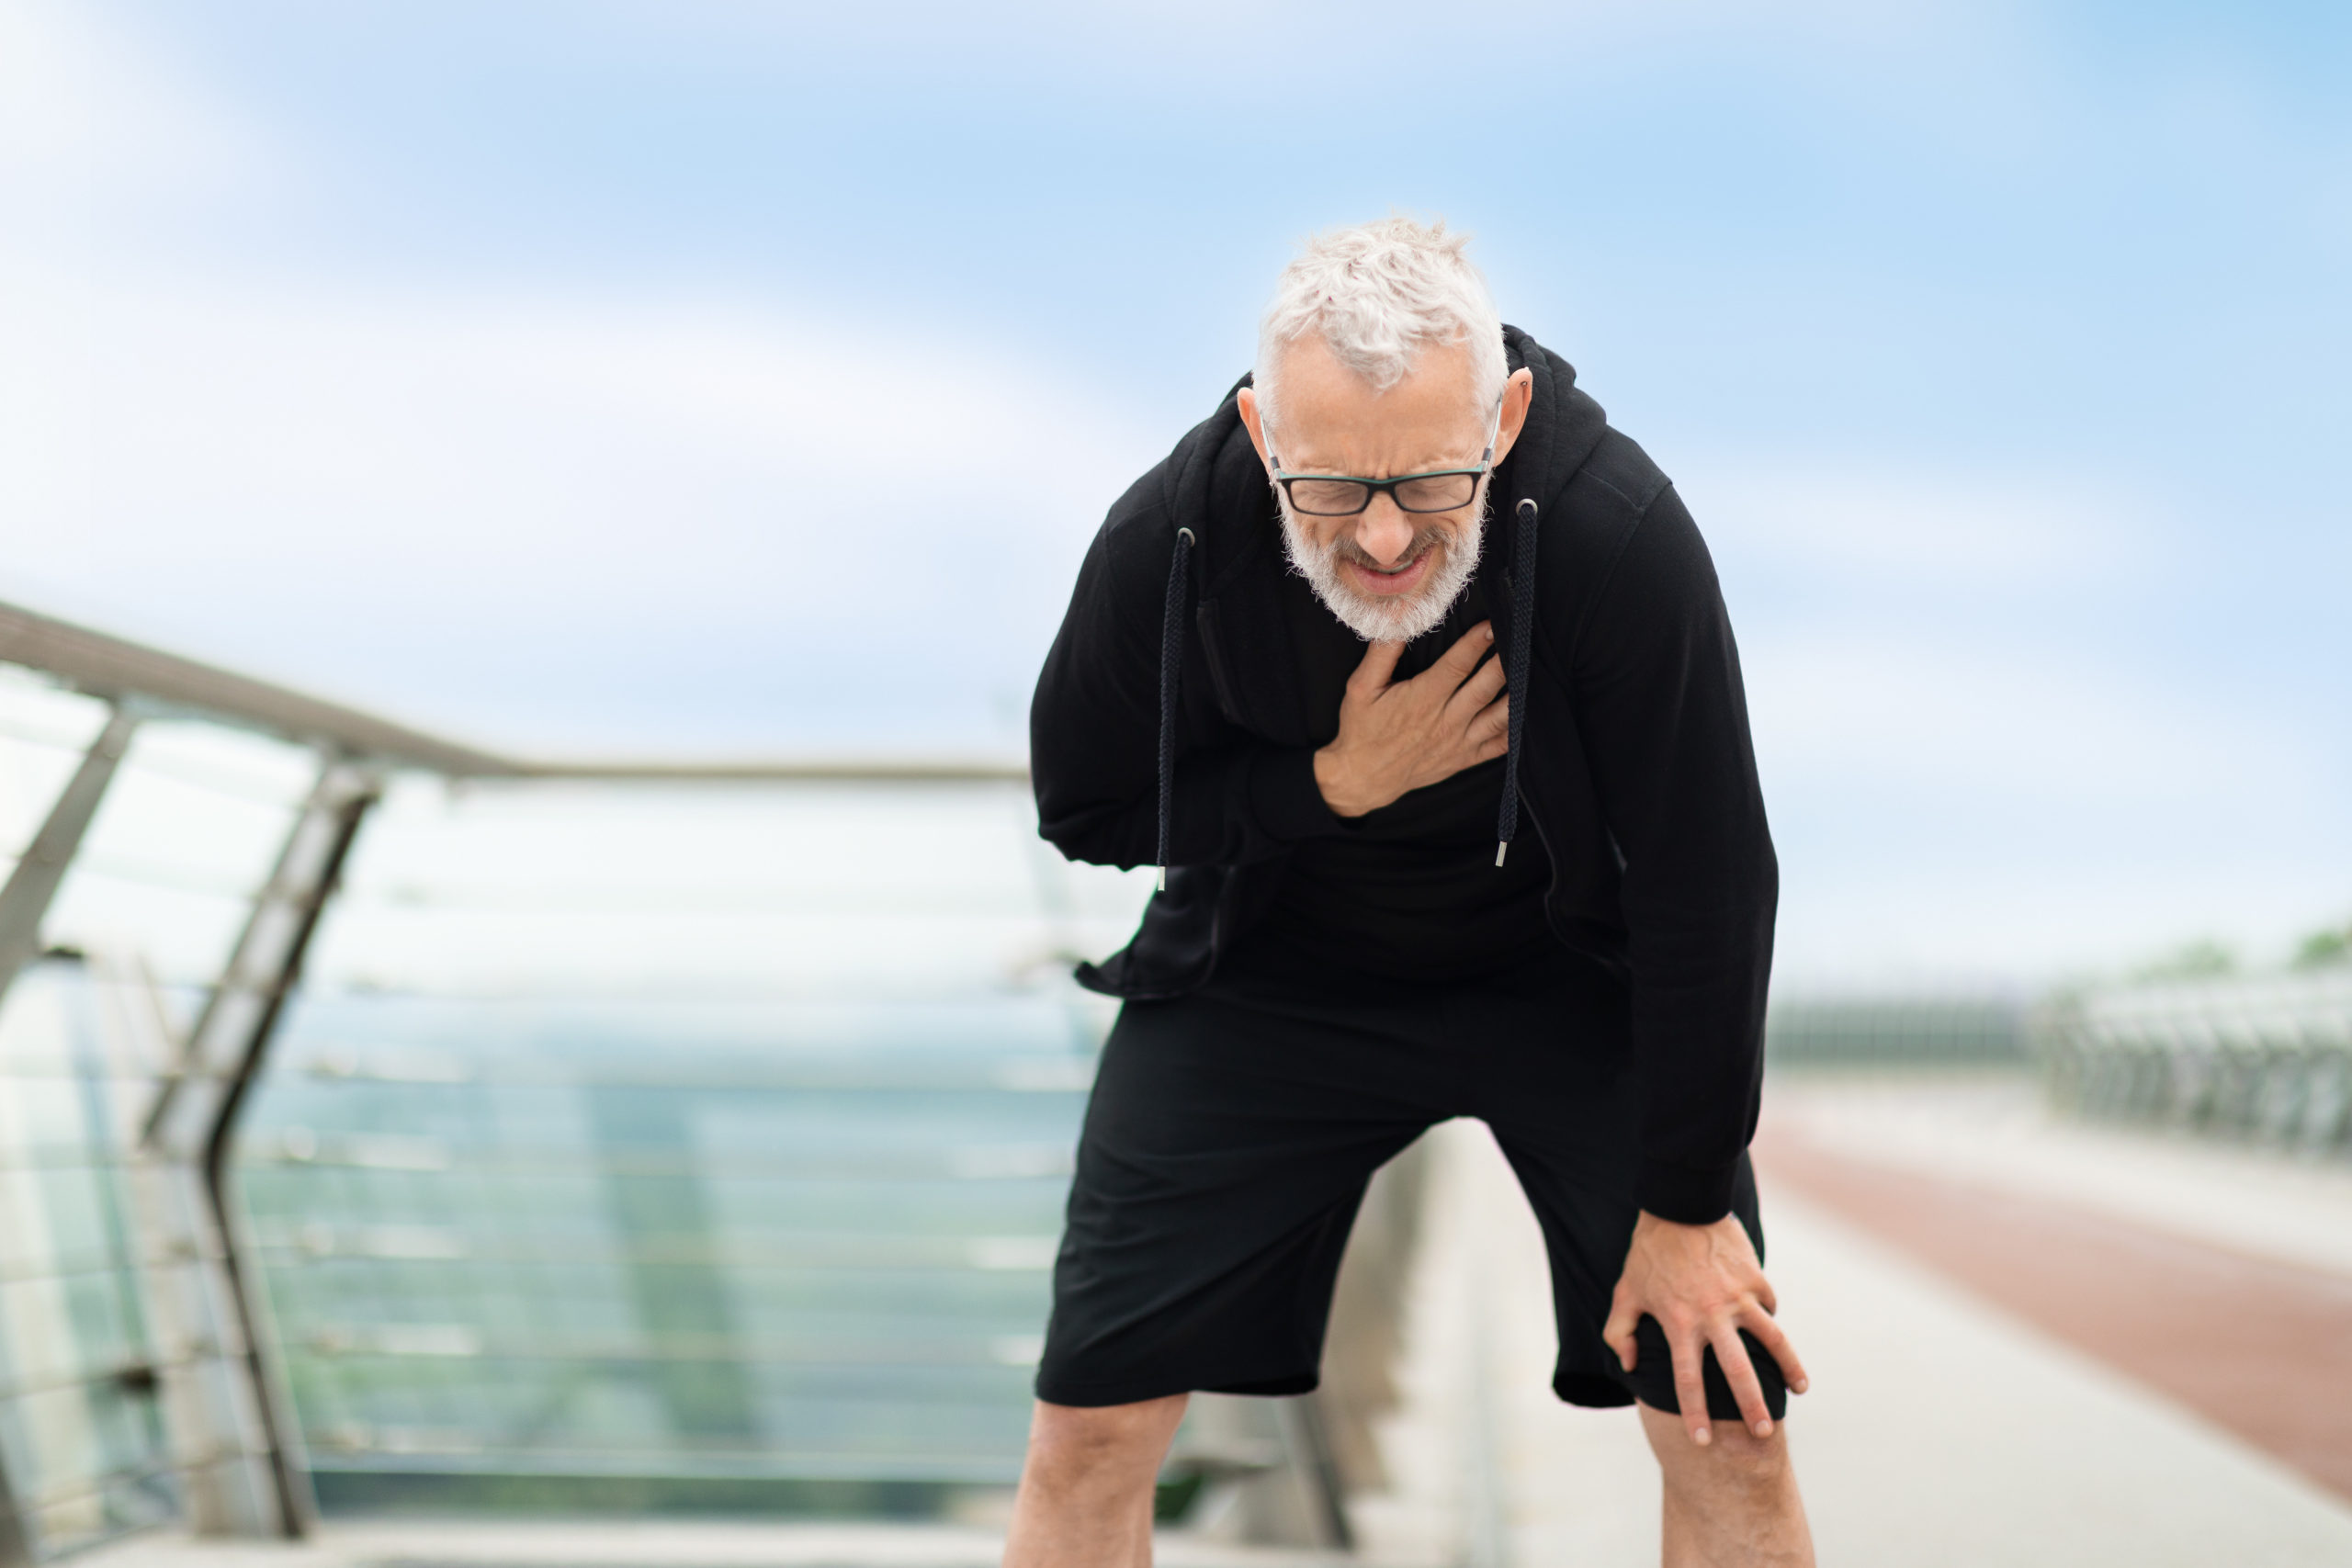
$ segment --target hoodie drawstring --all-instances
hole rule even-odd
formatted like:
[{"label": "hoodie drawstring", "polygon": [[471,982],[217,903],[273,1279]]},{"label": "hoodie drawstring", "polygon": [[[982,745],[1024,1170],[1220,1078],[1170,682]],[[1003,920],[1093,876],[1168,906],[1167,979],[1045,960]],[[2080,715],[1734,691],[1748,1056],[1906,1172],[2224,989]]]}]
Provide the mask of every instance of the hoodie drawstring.
[{"label": "hoodie drawstring", "polygon": [[1518,824],[1518,777],[1528,701],[1532,626],[1534,621],[1538,504],[1532,499],[1521,499],[1516,506],[1517,530],[1512,560],[1512,615],[1505,673],[1510,701],[1507,760],[1498,817],[1496,866],[1501,868]]},{"label": "hoodie drawstring", "polygon": [[1157,888],[1166,890],[1172,805],[1176,717],[1182,645],[1184,604],[1188,560],[1195,538],[1190,527],[1179,527],[1165,593],[1160,656],[1158,786]]}]

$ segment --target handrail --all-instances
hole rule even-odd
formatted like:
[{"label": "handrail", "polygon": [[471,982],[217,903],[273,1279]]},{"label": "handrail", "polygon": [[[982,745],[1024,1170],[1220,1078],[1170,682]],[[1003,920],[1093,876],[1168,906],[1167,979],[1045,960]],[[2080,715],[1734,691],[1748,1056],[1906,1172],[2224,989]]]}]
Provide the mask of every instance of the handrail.
[{"label": "handrail", "polygon": [[2051,1099],[2061,1110],[2085,1117],[2150,1122],[2314,1154],[2352,1154],[2352,972],[2339,971],[2143,983],[2059,998],[2039,1010],[2034,1033]]},{"label": "handrail", "polygon": [[1025,764],[1003,758],[822,757],[709,761],[526,759],[494,753],[429,734],[372,714],[0,602],[0,661],[44,671],[70,689],[98,699],[182,712],[364,761],[424,770],[459,780],[631,783],[905,782],[910,783],[1015,782],[1027,779]]},{"label": "handrail", "polygon": [[497,756],[427,735],[378,716],[0,602],[0,660],[42,671],[82,694],[115,704],[141,701],[260,731],[299,743],[325,746],[347,755],[424,768],[457,776],[494,776],[516,773],[516,765]]}]

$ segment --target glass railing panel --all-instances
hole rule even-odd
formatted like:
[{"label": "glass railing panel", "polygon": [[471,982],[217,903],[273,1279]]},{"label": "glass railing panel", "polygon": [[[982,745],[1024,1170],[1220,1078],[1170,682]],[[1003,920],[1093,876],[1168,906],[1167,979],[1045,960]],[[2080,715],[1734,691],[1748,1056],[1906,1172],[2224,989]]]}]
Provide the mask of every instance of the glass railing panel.
[{"label": "glass railing panel", "polygon": [[1106,1010],[1068,984],[1057,952],[1115,942],[1141,898],[1138,877],[1073,878],[1035,838],[1024,787],[991,785],[634,789],[402,786],[370,827],[246,1126],[241,1179],[305,1435],[330,1505],[401,1474],[1001,1483],[1016,1472],[1075,1127]]},{"label": "glass railing panel", "polygon": [[78,964],[51,960],[20,974],[0,1010],[0,1452],[12,1496],[30,1522],[35,1550],[47,1557],[170,1516],[175,1491],[155,1397],[156,1372],[125,1193],[122,1100],[146,1087],[119,1074],[96,1025],[96,990]]},{"label": "glass railing panel", "polygon": [[372,821],[316,964],[322,978],[459,992],[582,983],[607,994],[650,985],[702,998],[810,989],[903,994],[905,987],[994,987],[1050,953],[1059,919],[1041,896],[1041,878],[1066,876],[1057,856],[1035,840],[1023,785],[812,785],[635,790],[589,786],[484,784],[454,791],[423,780],[397,787]]},{"label": "glass railing panel", "polygon": [[[1020,1434],[1083,1071],[1064,1010],[1034,1003],[982,1006],[966,1062],[932,1043],[959,1024],[955,1010],[933,1003],[899,1010],[919,1049],[809,1050],[812,1023],[788,1005],[765,1010],[770,1037],[710,1048],[677,1025],[646,1036],[625,1074],[597,1074],[596,1058],[620,1054],[606,1037],[563,1076],[560,1016],[541,1024],[548,1043],[510,1059],[457,1054],[462,1082],[384,1083],[345,1056],[323,1074],[273,1082],[248,1132],[245,1187],[288,1356],[303,1361],[332,1442],[371,1428],[412,1457],[465,1429],[473,1447],[545,1466],[565,1452],[612,1463],[632,1450],[659,1470],[715,1445],[738,1467],[767,1457],[796,1473],[999,1472]],[[373,1002],[307,1007],[288,1029],[288,1062],[314,1037],[348,1044]],[[482,1367],[428,1399],[401,1368],[458,1359]],[[1004,1010],[1030,1013],[1031,1038],[1005,1038]],[[495,1424],[448,1403],[483,1397],[501,1407]],[[784,1452],[815,1432],[830,1433],[824,1451]],[[908,1368],[955,1370],[951,1378],[895,1376]]]},{"label": "glass railing panel", "polygon": [[[146,1291],[178,1287],[190,1261],[159,1256],[134,1235],[130,1168],[140,1126],[175,1055],[171,1035],[194,1017],[245,920],[318,764],[309,751],[194,722],[151,718],[139,725],[40,924],[41,945],[54,956],[18,975],[0,1009],[0,1452],[10,1495],[30,1523],[33,1550],[46,1559],[174,1515],[179,1489],[159,1406],[159,1379],[185,1372],[159,1348]],[[106,705],[47,688],[21,672],[0,672],[0,846],[9,864],[48,816],[107,717]],[[140,1011],[141,1027],[126,1027],[125,1008]]]},{"label": "glass railing panel", "polygon": [[315,757],[301,749],[198,724],[151,721],[139,727],[43,927],[51,943],[137,956],[154,976],[181,1022],[218,976],[282,844],[318,767]]}]

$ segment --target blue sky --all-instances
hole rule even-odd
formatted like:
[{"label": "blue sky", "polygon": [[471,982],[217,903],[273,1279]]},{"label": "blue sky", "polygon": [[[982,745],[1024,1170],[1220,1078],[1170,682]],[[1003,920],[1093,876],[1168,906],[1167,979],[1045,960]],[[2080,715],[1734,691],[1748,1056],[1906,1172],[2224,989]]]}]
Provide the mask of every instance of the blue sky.
[{"label": "blue sky", "polygon": [[1300,234],[1400,208],[1469,228],[1507,315],[1569,355],[1612,415],[1677,477],[1713,543],[1742,641],[1787,882],[1782,972],[1827,983],[2069,973],[2212,932],[2262,955],[2352,908],[2352,750],[2345,733],[2352,251],[2352,12],[2324,6],[1605,3],[1533,6],[842,6],[0,0],[0,593],[514,748],[604,751],[1008,749],[1077,555],[1104,505],[1247,366],[1255,311]]}]

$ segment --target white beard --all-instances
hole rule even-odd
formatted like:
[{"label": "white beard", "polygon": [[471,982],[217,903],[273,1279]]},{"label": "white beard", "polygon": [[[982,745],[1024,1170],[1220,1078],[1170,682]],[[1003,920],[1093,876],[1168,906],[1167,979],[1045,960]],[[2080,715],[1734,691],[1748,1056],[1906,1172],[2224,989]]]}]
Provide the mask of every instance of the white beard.
[{"label": "white beard", "polygon": [[1348,581],[1341,565],[1351,549],[1358,559],[1367,559],[1348,536],[1336,536],[1329,545],[1318,545],[1295,516],[1277,487],[1275,496],[1282,518],[1286,556],[1293,570],[1306,580],[1318,600],[1347,627],[1367,641],[1411,642],[1441,626],[1475,575],[1485,521],[1488,478],[1483,475],[1471,505],[1472,522],[1445,535],[1439,560],[1418,591],[1400,596],[1378,596],[1363,592]]}]

